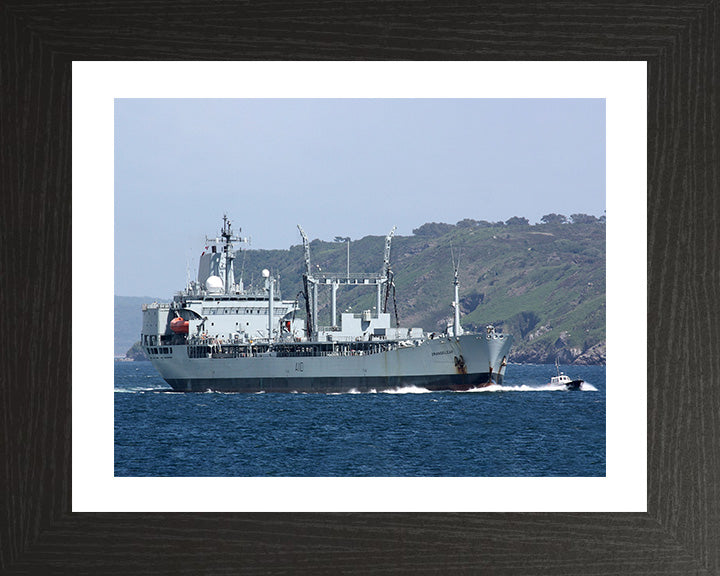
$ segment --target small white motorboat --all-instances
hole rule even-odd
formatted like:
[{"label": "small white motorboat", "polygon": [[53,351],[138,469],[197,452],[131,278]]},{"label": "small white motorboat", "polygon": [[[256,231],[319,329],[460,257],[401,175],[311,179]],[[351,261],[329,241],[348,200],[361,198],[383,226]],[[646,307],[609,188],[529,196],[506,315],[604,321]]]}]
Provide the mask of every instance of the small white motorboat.
[{"label": "small white motorboat", "polygon": [[552,377],[550,381],[549,386],[554,386],[563,385],[569,390],[580,390],[581,386],[584,381],[582,379],[578,379],[574,380],[559,370],[559,362],[556,359],[556,365],[557,375]]}]

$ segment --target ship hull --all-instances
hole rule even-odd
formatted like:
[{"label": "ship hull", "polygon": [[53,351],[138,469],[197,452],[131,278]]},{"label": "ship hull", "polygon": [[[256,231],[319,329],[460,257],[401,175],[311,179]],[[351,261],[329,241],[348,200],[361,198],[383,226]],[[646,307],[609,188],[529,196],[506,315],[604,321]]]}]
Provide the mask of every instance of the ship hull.
[{"label": "ship hull", "polygon": [[257,393],[261,392],[276,393],[332,393],[377,392],[413,387],[434,391],[464,391],[485,387],[492,384],[502,384],[503,375],[493,373],[492,380],[489,372],[469,375],[452,374],[437,376],[418,375],[395,377],[347,377],[279,378],[225,378],[165,379],[175,391],[188,392],[204,392],[208,391]]},{"label": "ship hull", "polygon": [[512,341],[510,336],[503,337],[479,335],[464,335],[457,338],[439,338],[425,341],[419,345],[373,354],[345,356],[299,356],[287,357],[270,355],[238,358],[189,358],[185,346],[174,346],[166,357],[151,359],[161,375],[174,390],[184,392],[214,391],[256,393],[338,393],[384,391],[413,386],[433,391],[448,390],[462,391],[503,382],[506,360]]}]

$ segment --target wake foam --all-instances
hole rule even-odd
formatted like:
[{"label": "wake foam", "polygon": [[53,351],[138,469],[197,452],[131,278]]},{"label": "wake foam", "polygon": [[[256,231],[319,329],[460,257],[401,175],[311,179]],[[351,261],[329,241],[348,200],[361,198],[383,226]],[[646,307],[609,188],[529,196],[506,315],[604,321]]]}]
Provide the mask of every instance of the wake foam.
[{"label": "wake foam", "polygon": [[353,388],[347,391],[339,392],[329,392],[325,394],[329,395],[358,394],[376,394],[380,393],[387,394],[420,394],[431,393],[432,391],[420,387],[414,386],[405,386],[379,391],[375,388],[365,391],[361,391],[355,388]]},{"label": "wake foam", "polygon": [[413,385],[413,386],[398,387],[393,389],[383,390],[382,393],[389,394],[420,394],[431,393],[431,391],[427,389],[419,387]]},{"label": "wake foam", "polygon": [[[512,391],[519,392],[541,392],[568,391],[567,387],[563,384],[549,384],[527,385],[505,385],[492,384],[492,385],[483,387],[475,388],[465,391],[457,391],[457,393],[470,393],[493,392],[508,392]],[[597,391],[597,388],[587,382],[583,382],[580,387],[580,391]]]},{"label": "wake foam", "polygon": [[495,392],[518,391],[538,391],[543,389],[543,388],[524,385],[518,385],[514,386],[506,385],[492,384],[492,385],[470,389],[466,391],[457,391],[457,393],[476,393]]},{"label": "wake foam", "polygon": [[114,388],[114,393],[135,393],[158,392],[168,392],[173,390],[168,388],[148,387],[125,387],[123,388]]}]

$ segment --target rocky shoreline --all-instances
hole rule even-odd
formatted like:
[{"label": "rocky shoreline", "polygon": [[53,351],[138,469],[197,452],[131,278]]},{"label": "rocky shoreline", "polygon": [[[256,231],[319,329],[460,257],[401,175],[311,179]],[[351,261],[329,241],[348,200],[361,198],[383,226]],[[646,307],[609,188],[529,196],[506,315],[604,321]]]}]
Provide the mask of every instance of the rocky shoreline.
[{"label": "rocky shoreline", "polygon": [[552,345],[545,344],[524,346],[519,349],[512,349],[510,355],[510,361],[514,363],[554,364],[556,360],[561,364],[590,365],[602,365],[606,364],[606,342],[601,342],[591,347],[584,351],[580,348],[568,347],[564,347],[558,348]]}]

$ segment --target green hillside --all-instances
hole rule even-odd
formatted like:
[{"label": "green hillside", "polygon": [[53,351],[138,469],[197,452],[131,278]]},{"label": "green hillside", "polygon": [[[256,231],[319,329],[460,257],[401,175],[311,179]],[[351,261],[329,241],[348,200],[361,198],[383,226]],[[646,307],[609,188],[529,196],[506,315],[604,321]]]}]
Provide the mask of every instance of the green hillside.
[{"label": "green hillside", "polygon": [[[452,317],[453,275],[451,248],[460,265],[460,292],[462,324],[466,331],[483,331],[488,323],[516,338],[510,361],[521,362],[553,363],[557,357],[563,363],[605,363],[605,290],[606,274],[604,221],[582,215],[573,215],[569,223],[559,215],[548,215],[541,224],[530,225],[522,217],[496,223],[464,220],[456,224],[427,223],[414,230],[412,236],[396,236],[392,242],[391,263],[395,279],[399,320],[403,326],[419,326],[428,331],[443,331]],[[241,275],[246,285],[262,285],[262,268],[269,268],[278,279],[283,298],[293,300],[301,290],[304,265],[302,245],[295,245],[286,250],[249,250],[239,253],[235,265],[236,277]],[[140,304],[154,299],[115,297],[115,354],[122,355],[137,341],[141,323]],[[380,272],[382,265],[384,237],[368,236],[350,242],[350,272]],[[347,266],[347,245],[344,241],[320,240],[311,241],[311,261],[314,268],[327,272],[344,272]],[[376,292],[373,287],[339,287],[337,311],[373,309],[376,305]],[[330,290],[320,288],[319,293],[319,325],[330,325]]]},{"label": "green hillside", "polygon": [[[573,215],[573,222],[529,225],[522,219],[510,219],[508,224],[465,220],[456,224],[428,223],[415,230],[412,236],[397,236],[393,239],[391,261],[395,276],[398,310],[401,324],[419,326],[428,331],[443,331],[452,314],[450,304],[453,298],[451,248],[459,259],[462,324],[466,330],[482,331],[488,323],[516,338],[512,361],[554,362],[557,357],[564,363],[603,363],[605,358],[605,223],[599,220]],[[294,298],[302,288],[301,279],[304,268],[302,247],[298,245],[286,250],[249,250],[239,256],[245,282],[259,284],[262,268],[269,268],[279,278],[284,298]],[[350,271],[381,271],[384,237],[368,236],[350,243]],[[339,272],[347,270],[346,242],[312,240],[311,245],[311,263],[324,271]],[[376,293],[371,287],[339,288],[338,311],[372,309],[376,304]],[[330,324],[330,291],[320,289],[319,324]]]}]

